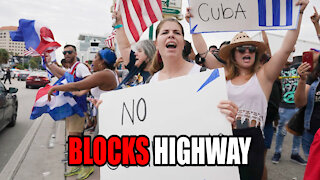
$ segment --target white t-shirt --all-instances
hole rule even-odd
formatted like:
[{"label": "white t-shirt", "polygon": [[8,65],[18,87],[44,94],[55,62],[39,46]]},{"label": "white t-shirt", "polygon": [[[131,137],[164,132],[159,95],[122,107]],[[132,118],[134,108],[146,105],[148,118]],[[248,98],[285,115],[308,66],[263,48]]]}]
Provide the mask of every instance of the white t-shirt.
[{"label": "white t-shirt", "polygon": [[[98,86],[96,87],[95,87],[91,89],[90,90],[90,91],[92,95],[95,99],[100,99],[100,95],[103,93],[110,91],[108,90],[109,91],[101,90]],[[118,76],[116,72],[112,71],[114,74],[117,84],[117,86],[119,85],[119,81]],[[110,69],[109,71],[111,71]]]},{"label": "white t-shirt", "polygon": [[[201,68],[202,67],[196,64],[193,64],[193,66],[187,75],[193,74],[195,73],[199,73]],[[149,84],[150,83],[157,82],[159,81],[158,77],[159,79],[159,72],[161,71],[158,71],[158,72],[154,74],[150,80]]]},{"label": "white t-shirt", "polygon": [[[91,73],[86,65],[82,63],[79,63],[76,68],[75,72],[76,77],[80,78],[84,78],[90,75],[91,75]],[[76,61],[70,69],[69,68],[67,72],[71,73],[74,68],[74,67],[77,63]]]},{"label": "white t-shirt", "polygon": [[228,98],[232,101],[237,105],[239,109],[236,118],[237,123],[239,123],[239,126],[244,126],[243,128],[247,127],[251,127],[250,124],[254,121],[256,122],[256,126],[260,125],[261,131],[263,132],[266,116],[268,102],[256,74],[254,74],[249,81],[241,85],[236,85],[232,84],[231,80],[228,80],[226,84],[227,86]]}]

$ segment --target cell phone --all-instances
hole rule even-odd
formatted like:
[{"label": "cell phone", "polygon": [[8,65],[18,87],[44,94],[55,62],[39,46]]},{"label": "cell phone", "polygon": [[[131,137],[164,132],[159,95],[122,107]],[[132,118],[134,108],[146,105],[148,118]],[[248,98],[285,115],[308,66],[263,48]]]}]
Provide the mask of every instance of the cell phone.
[{"label": "cell phone", "polygon": [[303,64],[305,62],[309,63],[309,64],[311,67],[308,71],[312,72],[313,70],[313,52],[311,51],[305,51],[307,52],[303,52],[302,60]]}]

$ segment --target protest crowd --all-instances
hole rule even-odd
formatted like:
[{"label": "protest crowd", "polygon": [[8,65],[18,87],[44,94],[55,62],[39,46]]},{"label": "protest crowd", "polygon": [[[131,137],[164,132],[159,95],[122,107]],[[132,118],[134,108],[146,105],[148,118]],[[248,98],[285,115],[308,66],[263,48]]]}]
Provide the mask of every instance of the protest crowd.
[{"label": "protest crowd", "polygon": [[[74,45],[68,44],[63,47],[64,58],[61,62],[62,66],[53,61],[50,53],[45,53],[45,65],[56,78],[67,78],[70,74],[73,81],[63,84],[54,85],[48,91],[48,100],[50,101],[58,95],[59,91],[69,92],[69,96],[73,96],[80,112],[64,118],[68,135],[80,137],[84,135],[90,135],[94,137],[99,135],[99,118],[98,107],[105,102],[99,99],[101,94],[126,88],[131,88],[145,84],[153,84],[173,78],[190,75],[218,68],[224,68],[228,98],[220,102],[218,106],[221,113],[225,115],[232,128],[233,136],[252,136],[250,150],[248,156],[248,165],[239,165],[240,180],[264,180],[269,179],[265,161],[271,161],[275,164],[281,163],[282,144],[287,132],[293,133],[291,156],[292,161],[306,167],[304,180],[313,180],[320,179],[320,167],[318,162],[320,149],[320,49],[305,49],[306,53],[298,57],[293,57],[301,26],[302,16],[310,0],[299,0],[296,6],[300,6],[297,28],[286,32],[280,49],[276,52],[271,52],[267,34],[262,30],[263,42],[253,40],[244,32],[239,32],[231,39],[227,39],[220,45],[207,44],[201,33],[193,34],[191,43],[184,39],[185,30],[177,18],[163,18],[156,28],[155,40],[140,39],[132,49],[131,38],[125,32],[122,14],[116,9],[113,13],[115,36],[117,46],[105,47],[98,52],[90,65],[79,62],[77,58],[77,49]],[[64,176],[77,176],[77,179],[90,179],[90,175],[94,173],[94,166],[70,166]],[[314,7],[314,13],[310,19],[313,24],[320,43],[320,16]],[[302,131],[297,132],[298,126],[294,121],[299,116],[303,118]],[[189,22],[193,15],[188,7],[184,20]],[[305,54],[311,56],[312,64],[302,61]],[[266,154],[269,149],[273,154],[272,159],[266,159]],[[270,149],[274,133],[275,135],[275,149]],[[304,152],[299,152],[300,144]]]}]

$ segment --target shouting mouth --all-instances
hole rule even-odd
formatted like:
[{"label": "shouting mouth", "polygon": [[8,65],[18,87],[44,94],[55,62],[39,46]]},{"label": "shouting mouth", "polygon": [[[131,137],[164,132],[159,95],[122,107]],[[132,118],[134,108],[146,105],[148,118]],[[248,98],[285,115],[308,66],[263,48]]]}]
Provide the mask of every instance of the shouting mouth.
[{"label": "shouting mouth", "polygon": [[166,48],[173,49],[174,49],[178,46],[174,43],[170,42],[171,43],[166,44]]}]

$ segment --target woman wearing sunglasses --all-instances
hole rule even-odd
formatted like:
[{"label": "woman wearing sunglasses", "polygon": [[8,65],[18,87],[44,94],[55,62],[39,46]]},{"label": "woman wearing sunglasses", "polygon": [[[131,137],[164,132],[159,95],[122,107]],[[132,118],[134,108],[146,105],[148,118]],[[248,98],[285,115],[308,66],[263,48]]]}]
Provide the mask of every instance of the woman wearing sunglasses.
[{"label": "woman wearing sunglasses", "polygon": [[[219,55],[226,63],[225,69],[226,73],[228,95],[229,99],[237,104],[239,108],[236,118],[235,128],[233,131],[234,135],[239,136],[250,136],[252,137],[248,159],[249,165],[243,166],[239,166],[240,175],[241,179],[253,179],[260,180],[262,176],[264,165],[264,142],[262,132],[265,123],[268,100],[271,92],[273,83],[277,78],[280,72],[287,60],[295,44],[299,34],[303,12],[308,4],[309,0],[299,0],[296,5],[301,5],[300,9],[299,18],[297,29],[288,31],[284,39],[281,47],[271,58],[268,62],[261,66],[259,61],[266,49],[264,42],[253,41],[246,33],[240,32],[234,37],[229,45],[224,47],[220,50]],[[209,53],[207,53],[206,44],[200,33],[193,35],[193,41],[198,52],[204,55],[207,61],[216,62],[216,59]],[[188,8],[186,18],[191,17],[190,10]],[[215,68],[211,66],[210,68]]]}]

